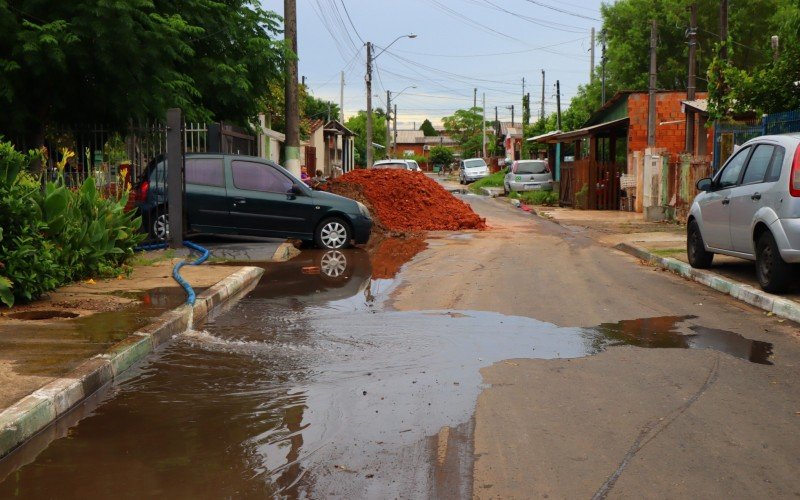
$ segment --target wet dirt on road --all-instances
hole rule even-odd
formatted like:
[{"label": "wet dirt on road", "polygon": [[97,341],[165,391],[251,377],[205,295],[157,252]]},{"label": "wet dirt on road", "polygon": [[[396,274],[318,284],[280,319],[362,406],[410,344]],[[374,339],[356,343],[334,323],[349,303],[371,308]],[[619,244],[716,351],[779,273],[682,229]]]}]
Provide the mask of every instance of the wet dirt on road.
[{"label": "wet dirt on road", "polygon": [[749,361],[769,363],[772,346],[723,331],[712,331],[692,325],[692,317],[666,317],[607,324],[592,328],[566,328],[528,318],[476,311],[392,311],[385,302],[397,282],[391,279],[372,279],[371,263],[365,251],[330,252],[308,251],[288,263],[269,265],[258,287],[227,313],[184,335],[130,374],[125,382],[111,389],[89,415],[37,456],[16,452],[0,463],[0,496],[39,497],[261,497],[273,495],[295,497],[471,497],[473,411],[483,385],[480,368],[512,358],[556,359],[589,356],[615,345],[680,348],[712,348]]}]

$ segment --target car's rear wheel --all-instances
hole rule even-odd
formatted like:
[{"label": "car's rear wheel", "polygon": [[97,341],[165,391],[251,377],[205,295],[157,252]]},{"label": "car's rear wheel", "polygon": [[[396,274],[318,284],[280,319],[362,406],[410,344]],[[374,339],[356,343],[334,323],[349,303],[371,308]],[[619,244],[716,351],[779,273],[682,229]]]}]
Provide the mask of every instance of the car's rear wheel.
[{"label": "car's rear wheel", "polygon": [[764,231],[759,237],[756,246],[756,272],[759,283],[763,290],[773,293],[784,292],[792,280],[792,270],[789,264],[784,261],[781,256],[773,235],[768,231]]},{"label": "car's rear wheel", "polygon": [[704,269],[710,267],[714,255],[712,252],[708,252],[705,248],[703,239],[696,221],[692,220],[689,224],[687,230],[687,255],[690,265],[695,268]]},{"label": "car's rear wheel", "polygon": [[149,230],[152,239],[160,242],[168,240],[170,235],[169,226],[169,217],[164,208],[156,210],[154,216],[151,217],[151,222]]},{"label": "car's rear wheel", "polygon": [[349,245],[352,238],[352,234],[348,224],[340,218],[336,217],[332,217],[324,220],[319,224],[315,232],[314,239],[316,245],[321,248],[330,249],[338,249],[345,248]]},{"label": "car's rear wheel", "polygon": [[504,195],[508,195],[510,191],[508,184],[504,183],[503,187],[504,191]]}]

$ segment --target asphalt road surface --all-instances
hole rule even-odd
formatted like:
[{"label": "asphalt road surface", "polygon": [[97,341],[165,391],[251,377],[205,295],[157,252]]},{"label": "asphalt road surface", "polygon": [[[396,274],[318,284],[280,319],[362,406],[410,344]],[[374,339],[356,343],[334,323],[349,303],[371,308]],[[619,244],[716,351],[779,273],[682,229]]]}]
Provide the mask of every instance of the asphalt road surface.
[{"label": "asphalt road surface", "polygon": [[[644,265],[629,256],[595,244],[587,230],[567,229],[492,199],[466,195],[473,208],[485,218],[492,229],[467,235],[432,234],[429,248],[405,268],[403,285],[394,295],[393,306],[399,310],[440,309],[491,311],[532,318],[560,326],[595,327],[616,325],[618,344],[592,355],[570,359],[531,359],[530,347],[520,345],[518,359],[501,360],[481,370],[485,387],[478,398],[469,438],[451,446],[472,447],[472,495],[477,498],[673,498],[677,497],[718,498],[797,497],[800,493],[800,351],[798,325],[777,318],[694,283]],[[666,330],[685,334],[695,349],[634,347],[668,347],[657,340]],[[745,353],[719,347],[732,339],[745,340]],[[438,478],[454,474],[441,459]],[[439,434],[439,448],[447,447],[447,436]]]}]

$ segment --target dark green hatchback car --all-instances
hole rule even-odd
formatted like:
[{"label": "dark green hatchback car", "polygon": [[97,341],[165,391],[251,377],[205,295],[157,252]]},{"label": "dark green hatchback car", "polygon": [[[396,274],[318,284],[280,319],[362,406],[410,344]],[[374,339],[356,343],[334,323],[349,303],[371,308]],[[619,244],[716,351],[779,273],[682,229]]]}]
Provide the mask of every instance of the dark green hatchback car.
[{"label": "dark green hatchback car", "polygon": [[[337,249],[349,246],[353,242],[363,245],[369,238],[372,222],[369,211],[362,203],[330,193],[313,190],[282,167],[270,161],[255,157],[217,154],[187,154],[185,164],[185,181],[186,187],[185,208],[189,232],[288,238],[293,238],[315,242],[321,248]],[[136,206],[143,218],[143,223],[154,239],[163,240],[169,236],[169,225],[167,216],[166,159],[159,158],[151,162],[134,190]]]}]

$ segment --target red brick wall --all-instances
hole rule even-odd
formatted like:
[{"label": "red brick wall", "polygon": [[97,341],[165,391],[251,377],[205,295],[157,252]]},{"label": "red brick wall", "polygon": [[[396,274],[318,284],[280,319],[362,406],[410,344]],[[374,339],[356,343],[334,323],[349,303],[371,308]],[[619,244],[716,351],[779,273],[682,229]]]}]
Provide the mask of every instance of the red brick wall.
[{"label": "red brick wall", "polygon": [[[655,148],[666,148],[670,153],[674,160],[679,153],[683,152],[685,147],[685,115],[681,110],[681,101],[686,99],[686,92],[663,92],[656,94],[656,131],[655,135],[656,143]],[[649,97],[647,93],[635,93],[628,96],[628,114],[630,121],[628,140],[628,148],[629,152],[638,151],[644,151],[647,147],[647,121]],[[712,151],[713,133],[707,140],[707,150]],[[705,98],[707,94],[703,92],[698,92],[695,97],[699,99]],[[678,122],[676,123],[663,123],[665,122]]]}]

